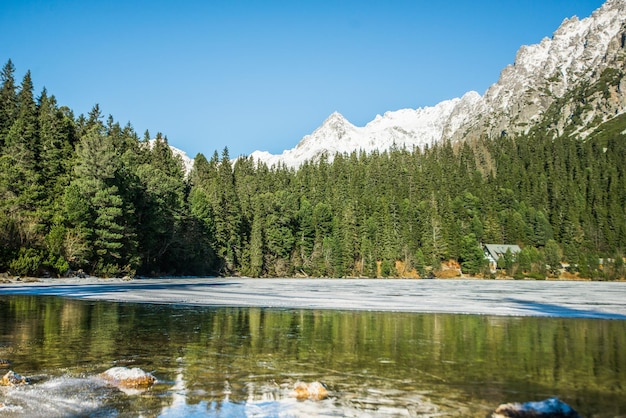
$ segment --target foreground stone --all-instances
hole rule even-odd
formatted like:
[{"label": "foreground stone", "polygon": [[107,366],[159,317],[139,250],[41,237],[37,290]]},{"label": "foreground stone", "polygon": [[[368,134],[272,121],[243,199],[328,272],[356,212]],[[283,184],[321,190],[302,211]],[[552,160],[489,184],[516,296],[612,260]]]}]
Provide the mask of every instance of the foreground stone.
[{"label": "foreground stone", "polygon": [[491,418],[576,418],[580,418],[579,414],[572,408],[557,398],[550,398],[539,402],[515,403],[503,404],[498,407],[493,414]]},{"label": "foreground stone", "polygon": [[299,400],[306,400],[306,399],[318,401],[318,400],[322,400],[328,397],[328,392],[326,388],[322,383],[318,382],[307,383],[303,382],[296,382],[294,386],[294,391],[292,392],[292,396]]},{"label": "foreground stone", "polygon": [[101,377],[112,385],[122,388],[135,388],[144,389],[153,385],[157,380],[153,375],[144,371],[139,368],[114,367],[107,370],[101,374]]},{"label": "foreground stone", "polygon": [[30,383],[29,379],[16,373],[13,371],[8,371],[0,380],[0,386],[15,386],[28,384]]}]

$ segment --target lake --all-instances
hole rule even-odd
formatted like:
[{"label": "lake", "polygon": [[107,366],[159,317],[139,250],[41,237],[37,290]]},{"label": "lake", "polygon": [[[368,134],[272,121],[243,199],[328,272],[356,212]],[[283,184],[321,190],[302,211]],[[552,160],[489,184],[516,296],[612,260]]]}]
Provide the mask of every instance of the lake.
[{"label": "lake", "polygon": [[[501,403],[534,401],[556,396],[587,417],[610,417],[626,415],[626,320],[555,317],[508,316],[317,309],[189,306],[167,304],[127,303],[35,295],[0,295],[0,358],[11,360],[11,369],[31,379],[29,386],[0,387],[0,411],[3,416],[154,416],[167,417],[200,416],[440,416],[485,417]],[[138,367],[155,375],[159,382],[145,392],[127,393],[106,384],[98,375],[112,366]],[[331,396],[321,401],[298,400],[290,396],[296,381],[325,383]]]}]

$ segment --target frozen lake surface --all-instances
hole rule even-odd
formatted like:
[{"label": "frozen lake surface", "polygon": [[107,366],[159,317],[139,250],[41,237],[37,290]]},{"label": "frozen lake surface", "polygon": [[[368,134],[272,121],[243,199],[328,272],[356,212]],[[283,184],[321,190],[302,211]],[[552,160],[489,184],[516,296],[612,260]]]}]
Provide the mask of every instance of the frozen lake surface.
[{"label": "frozen lake surface", "polygon": [[473,314],[513,316],[539,316],[610,319],[626,319],[626,282],[546,281],[472,280],[412,280],[390,279],[261,279],[239,278],[171,278],[123,280],[89,278],[85,279],[45,279],[38,283],[0,284],[0,294],[11,295],[27,294],[36,295],[54,295],[81,299],[202,306],[320,309]]},{"label": "frozen lake surface", "polygon": [[[32,381],[30,385],[0,388],[0,416],[15,417],[117,416],[200,417],[253,416],[359,416],[486,417],[501,403],[539,401],[557,396],[584,416],[603,418],[626,416],[626,351],[626,283],[533,281],[316,279],[177,278],[123,280],[90,278],[86,279],[46,279],[39,282],[0,284],[0,371],[0,377],[10,369]],[[137,367],[154,375],[158,382],[144,392],[126,391],[105,382],[99,373],[120,366]],[[300,383],[323,382],[330,393],[327,399],[294,399],[293,390]]]}]

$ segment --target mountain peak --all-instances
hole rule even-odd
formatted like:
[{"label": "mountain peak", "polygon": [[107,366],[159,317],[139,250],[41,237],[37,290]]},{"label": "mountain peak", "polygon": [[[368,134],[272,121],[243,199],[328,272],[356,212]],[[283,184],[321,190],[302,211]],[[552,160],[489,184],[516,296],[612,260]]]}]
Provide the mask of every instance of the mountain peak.
[{"label": "mountain peak", "polygon": [[[626,0],[609,0],[589,17],[581,19],[575,16],[564,20],[551,37],[546,37],[538,44],[520,47],[514,62],[502,70],[499,80],[487,89],[483,96],[475,92],[468,92],[463,97],[444,101],[434,106],[385,112],[363,127],[355,127],[336,110],[311,134],[304,137],[297,146],[278,155],[254,153],[270,165],[280,162],[292,167],[298,167],[306,160],[314,160],[325,154],[331,159],[337,153],[382,151],[395,147],[422,147],[444,140],[457,141],[485,136],[496,138],[504,133],[526,133],[538,122],[553,102],[581,83],[595,83],[605,69],[611,67],[623,73],[626,67]],[[610,104],[590,115],[590,120],[599,118],[603,120],[626,111],[625,88],[615,90]]]},{"label": "mountain peak", "polygon": [[336,119],[341,120],[345,120],[344,116],[340,113],[338,111],[334,111],[326,120],[327,121]]},{"label": "mountain peak", "polygon": [[337,130],[339,129],[343,129],[345,125],[353,126],[349,122],[343,115],[336,111],[335,111],[324,121],[320,127],[320,128],[324,128],[323,127]]}]

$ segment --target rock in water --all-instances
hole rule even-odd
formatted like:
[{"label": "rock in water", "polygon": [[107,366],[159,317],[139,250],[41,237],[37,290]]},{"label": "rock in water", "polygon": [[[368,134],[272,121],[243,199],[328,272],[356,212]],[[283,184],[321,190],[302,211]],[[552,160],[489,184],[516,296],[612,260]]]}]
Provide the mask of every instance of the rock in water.
[{"label": "rock in water", "polygon": [[318,382],[307,383],[303,382],[296,382],[294,386],[294,390],[291,395],[299,400],[311,399],[309,400],[322,400],[328,397],[328,392],[326,388],[322,383]]},{"label": "rock in water", "polygon": [[8,371],[0,380],[0,386],[16,386],[20,385],[29,384],[29,379],[18,374],[13,371]]},{"label": "rock in water", "polygon": [[0,359],[0,369],[7,369],[11,367],[11,363],[9,360],[5,359]]},{"label": "rock in water", "polygon": [[492,418],[580,418],[579,414],[572,408],[557,398],[550,398],[545,400],[537,402],[515,403],[503,404],[498,407],[492,415]]},{"label": "rock in water", "polygon": [[144,371],[139,368],[114,367],[107,370],[101,374],[101,377],[113,385],[118,387],[127,388],[147,388],[153,385],[157,380],[153,375]]}]

